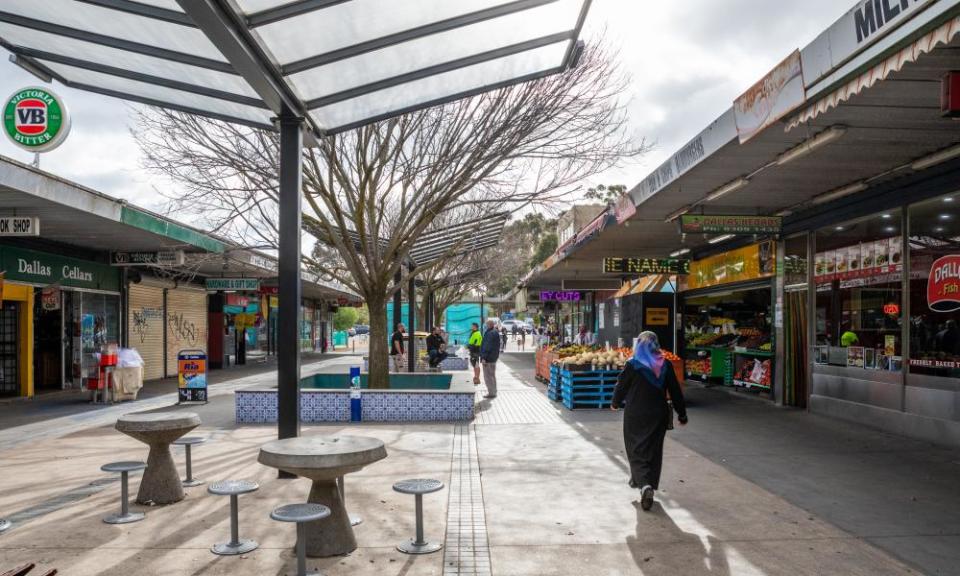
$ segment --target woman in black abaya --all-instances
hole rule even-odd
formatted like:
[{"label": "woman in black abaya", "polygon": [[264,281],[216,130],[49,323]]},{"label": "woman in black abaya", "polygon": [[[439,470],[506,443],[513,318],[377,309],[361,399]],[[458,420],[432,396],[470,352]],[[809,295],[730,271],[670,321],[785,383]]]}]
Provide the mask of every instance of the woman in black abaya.
[{"label": "woman in black abaya", "polygon": [[625,407],[623,425],[625,446],[631,472],[630,486],[641,489],[641,507],[645,510],[651,510],[655,492],[659,485],[662,465],[664,439],[671,418],[668,395],[678,416],[678,421],[682,426],[688,422],[683,394],[671,363],[662,356],[657,336],[652,332],[644,332],[638,337],[633,358],[627,362],[619,377],[611,405],[612,411]]}]

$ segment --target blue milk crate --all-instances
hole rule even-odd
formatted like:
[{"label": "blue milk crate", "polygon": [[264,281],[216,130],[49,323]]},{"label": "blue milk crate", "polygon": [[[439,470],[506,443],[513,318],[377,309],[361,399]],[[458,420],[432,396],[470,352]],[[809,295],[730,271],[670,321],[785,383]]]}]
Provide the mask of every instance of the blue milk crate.
[{"label": "blue milk crate", "polygon": [[571,410],[586,408],[604,408],[610,406],[615,388],[619,371],[609,370],[597,371],[572,372],[566,371],[561,371],[561,398],[565,407]]},{"label": "blue milk crate", "polygon": [[559,401],[562,399],[560,385],[561,387],[561,370],[559,366],[551,365],[550,370],[550,380],[547,389],[547,397],[553,401]]}]

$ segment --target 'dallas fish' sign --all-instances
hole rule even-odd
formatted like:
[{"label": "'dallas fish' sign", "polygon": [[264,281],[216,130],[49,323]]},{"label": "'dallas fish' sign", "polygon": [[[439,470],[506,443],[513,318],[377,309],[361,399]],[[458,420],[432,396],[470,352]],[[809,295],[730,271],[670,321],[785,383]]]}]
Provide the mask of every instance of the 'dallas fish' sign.
[{"label": "'dallas fish' sign", "polygon": [[936,260],[931,268],[928,280],[927,297],[929,308],[934,311],[944,313],[960,310],[960,255],[949,255]]},{"label": "'dallas fish' sign", "polygon": [[7,99],[3,109],[3,123],[4,131],[10,140],[16,145],[31,152],[44,152],[52,150],[61,144],[69,133],[71,124],[67,107],[59,97],[47,89],[38,87],[28,87],[17,91]]}]

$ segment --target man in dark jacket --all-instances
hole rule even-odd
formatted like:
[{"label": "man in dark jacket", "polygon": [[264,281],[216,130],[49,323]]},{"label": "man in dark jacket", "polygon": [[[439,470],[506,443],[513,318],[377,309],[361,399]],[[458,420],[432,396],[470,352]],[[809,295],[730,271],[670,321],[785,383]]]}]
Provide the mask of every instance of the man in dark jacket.
[{"label": "man in dark jacket", "polygon": [[487,320],[487,328],[482,338],[480,357],[482,364],[483,377],[488,393],[484,397],[488,399],[494,399],[497,395],[496,364],[499,358],[501,347],[501,337],[493,320]]},{"label": "man in dark jacket", "polygon": [[435,326],[426,340],[426,345],[428,357],[428,363],[431,368],[437,368],[448,355],[445,350],[446,344],[442,336],[440,326]]}]

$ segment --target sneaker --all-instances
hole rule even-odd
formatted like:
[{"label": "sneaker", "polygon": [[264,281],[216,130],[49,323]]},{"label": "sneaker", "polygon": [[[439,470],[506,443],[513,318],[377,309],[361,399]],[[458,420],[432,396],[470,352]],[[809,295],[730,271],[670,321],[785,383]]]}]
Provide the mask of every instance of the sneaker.
[{"label": "sneaker", "polygon": [[484,394],[483,398],[488,399],[492,399],[496,398],[496,395],[492,395],[489,394],[485,395]]},{"label": "sneaker", "polygon": [[631,478],[628,483],[630,488],[635,488],[633,489],[639,488],[639,487],[635,480]]},{"label": "sneaker", "polygon": [[653,507],[655,491],[651,486],[647,485],[642,488],[641,495],[641,506],[644,511],[648,511]]}]

